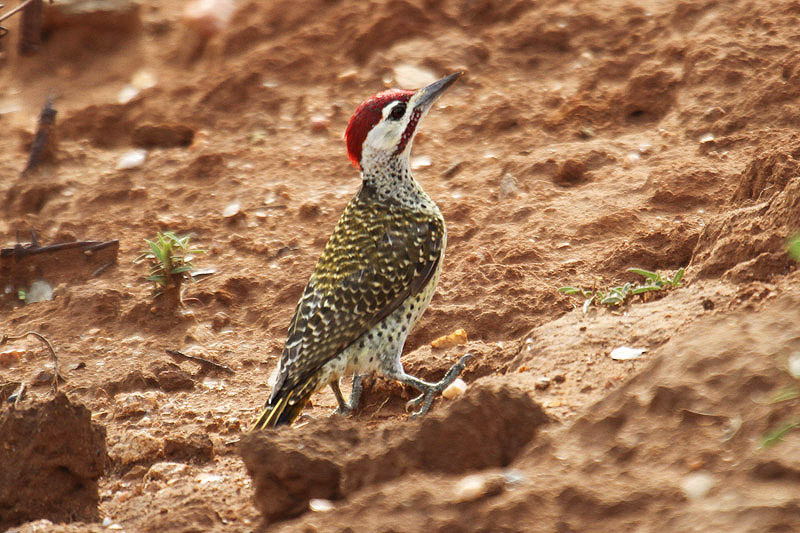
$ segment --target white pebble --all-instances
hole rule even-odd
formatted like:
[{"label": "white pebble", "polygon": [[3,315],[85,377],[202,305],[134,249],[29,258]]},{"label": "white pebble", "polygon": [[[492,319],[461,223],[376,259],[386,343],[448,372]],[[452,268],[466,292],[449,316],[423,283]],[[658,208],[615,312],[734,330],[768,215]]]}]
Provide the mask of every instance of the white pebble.
[{"label": "white pebble", "polygon": [[699,141],[702,145],[703,144],[715,141],[715,136],[711,133],[706,133],[700,137]]},{"label": "white pebble", "polygon": [[513,175],[509,174],[505,174],[502,178],[498,191],[498,199],[503,200],[514,197],[518,194],[519,190],[516,179]]},{"label": "white pebble", "polygon": [[612,359],[619,360],[630,360],[638,358],[641,355],[646,352],[646,349],[638,348],[633,348],[622,346],[624,347],[618,347],[611,351],[610,356]]},{"label": "white pebble", "polygon": [[681,488],[688,499],[695,500],[705,497],[714,485],[714,478],[710,473],[704,472],[694,472],[684,477],[681,483]]},{"label": "white pebble", "polygon": [[467,385],[461,378],[457,378],[454,382],[449,385],[442,393],[442,396],[446,399],[451,400],[463,394],[467,390]]},{"label": "white pebble", "polygon": [[334,505],[330,500],[318,498],[313,498],[309,500],[309,510],[316,512],[325,512],[330,511],[334,509]]},{"label": "white pebble", "polygon": [[120,91],[117,98],[118,103],[125,104],[129,102],[135,98],[139,94],[140,90],[132,85],[125,85]]},{"label": "white pebble", "polygon": [[800,379],[800,351],[791,354],[788,361],[788,368],[790,375],[796,379]]},{"label": "white pebble", "polygon": [[420,155],[422,156],[417,156],[411,159],[411,169],[417,169],[425,167],[431,166],[432,160],[430,156],[424,155]]},{"label": "white pebble", "polygon": [[502,492],[507,482],[505,477],[502,473],[496,472],[487,472],[468,475],[459,480],[454,489],[455,500],[459,502],[473,501],[485,496]]},{"label": "white pebble", "polygon": [[227,218],[231,218],[237,216],[241,211],[241,204],[238,202],[232,202],[226,206],[223,212],[223,217]]},{"label": "white pebble", "polygon": [[32,283],[28,291],[27,291],[25,300],[26,304],[52,300],[53,296],[53,290],[51,285],[47,282],[43,280],[37,280]]},{"label": "white pebble", "polygon": [[147,151],[143,149],[132,149],[122,154],[118,160],[116,169],[120,170],[124,170],[137,168],[143,165],[146,159]]}]

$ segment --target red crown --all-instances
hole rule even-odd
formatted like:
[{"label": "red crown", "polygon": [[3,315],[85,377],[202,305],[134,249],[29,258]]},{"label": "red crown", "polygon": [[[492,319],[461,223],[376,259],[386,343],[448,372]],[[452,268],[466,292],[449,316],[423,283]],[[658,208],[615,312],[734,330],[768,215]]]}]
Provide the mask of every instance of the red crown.
[{"label": "red crown", "polygon": [[349,158],[354,166],[360,169],[363,144],[369,132],[382,118],[382,109],[388,104],[394,101],[401,101],[408,102],[415,91],[396,89],[390,89],[376,94],[363,102],[356,110],[350,120],[345,133],[345,137]]}]

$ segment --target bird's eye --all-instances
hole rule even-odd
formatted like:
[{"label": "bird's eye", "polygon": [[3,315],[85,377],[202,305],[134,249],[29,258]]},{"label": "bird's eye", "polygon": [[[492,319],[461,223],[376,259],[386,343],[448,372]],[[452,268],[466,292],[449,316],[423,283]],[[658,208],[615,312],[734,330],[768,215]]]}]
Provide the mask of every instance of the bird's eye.
[{"label": "bird's eye", "polygon": [[394,107],[392,109],[388,117],[392,120],[397,120],[401,119],[404,115],[406,110],[406,105],[404,102],[400,102]]}]

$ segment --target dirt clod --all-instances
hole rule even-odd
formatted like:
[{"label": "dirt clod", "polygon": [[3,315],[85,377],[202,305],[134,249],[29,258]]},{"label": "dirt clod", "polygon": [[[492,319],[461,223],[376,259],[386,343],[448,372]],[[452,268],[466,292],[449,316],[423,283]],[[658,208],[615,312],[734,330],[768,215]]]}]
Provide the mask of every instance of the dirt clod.
[{"label": "dirt clod", "polygon": [[311,497],[338,500],[367,486],[388,481],[410,471],[454,473],[508,465],[549,419],[526,393],[493,380],[485,380],[472,386],[467,393],[422,421],[401,426],[387,425],[377,430],[368,430],[361,425],[345,419],[314,421],[294,431],[272,430],[246,435],[238,450],[255,482],[257,504],[268,520],[284,520],[304,512]]},{"label": "dirt clod", "polygon": [[0,415],[0,485],[0,528],[10,527],[26,521],[44,518],[57,522],[68,522],[77,520],[92,521],[98,518],[98,480],[104,473],[107,461],[105,427],[91,421],[91,412],[82,405],[73,403],[62,392],[53,399],[20,409],[5,409]]},{"label": "dirt clod", "polygon": [[186,462],[201,463],[208,462],[214,458],[214,448],[211,440],[205,432],[195,432],[187,436],[169,437],[164,441],[164,456],[169,459]]}]

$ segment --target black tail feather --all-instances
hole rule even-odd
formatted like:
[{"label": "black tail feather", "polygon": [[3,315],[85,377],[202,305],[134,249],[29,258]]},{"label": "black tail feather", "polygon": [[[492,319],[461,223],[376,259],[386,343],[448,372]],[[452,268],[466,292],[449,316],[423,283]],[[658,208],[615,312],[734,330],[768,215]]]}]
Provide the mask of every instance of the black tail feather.
[{"label": "black tail feather", "polygon": [[272,403],[267,404],[251,430],[252,431],[283,425],[290,425],[301,413],[313,393],[313,388],[309,387],[298,387],[283,394],[279,394]]}]

